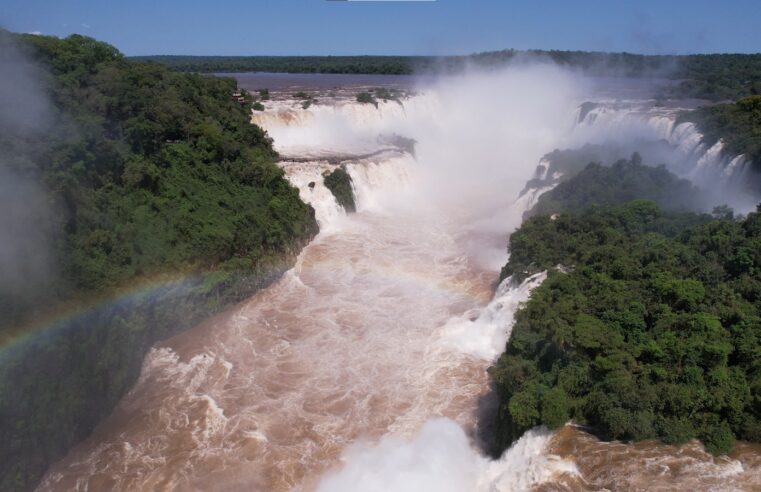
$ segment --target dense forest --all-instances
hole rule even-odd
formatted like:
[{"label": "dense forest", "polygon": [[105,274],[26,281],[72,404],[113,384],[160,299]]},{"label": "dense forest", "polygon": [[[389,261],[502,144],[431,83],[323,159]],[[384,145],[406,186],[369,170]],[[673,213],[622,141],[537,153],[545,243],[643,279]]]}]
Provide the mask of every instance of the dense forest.
[{"label": "dense forest", "polygon": [[424,57],[384,56],[188,56],[161,55],[155,56],[134,57],[135,60],[158,62],[178,71],[206,73],[265,72],[282,73],[323,73],[346,74],[390,74],[394,75],[411,74],[417,64],[426,62]]},{"label": "dense forest", "polygon": [[622,204],[635,199],[647,199],[655,201],[663,208],[669,210],[693,211],[701,209],[701,193],[686,180],[678,178],[663,166],[653,167],[642,164],[642,158],[636,153],[628,160],[624,159],[616,161],[610,166],[594,163],[590,163],[582,170],[569,179],[560,183],[551,192],[540,196],[533,208],[525,213],[525,217],[558,213],[569,209],[574,210],[583,209],[596,204]]},{"label": "dense forest", "polygon": [[511,61],[531,58],[548,59],[562,65],[580,69],[591,74],[672,79],[674,83],[663,88],[663,97],[696,98],[717,101],[735,99],[761,92],[761,54],[720,54],[675,56],[550,50],[531,50],[527,51],[503,50],[463,56],[433,57],[423,56],[160,56],[135,57],[140,60],[152,60],[181,71],[206,73],[243,72],[381,74],[445,73],[461,71],[470,66],[493,68]]},{"label": "dense forest", "polygon": [[[30,131],[22,125],[4,130],[0,137],[2,177],[20,189],[2,214],[10,214],[14,233],[3,242],[3,289],[0,296],[0,438],[5,444],[0,455],[0,490],[26,490],[34,486],[48,464],[90,433],[94,425],[109,412],[137,377],[145,351],[156,341],[192,325],[271,282],[294,261],[296,253],[318,232],[313,209],[302,202],[276,165],[270,137],[249,122],[253,96],[237,89],[235,80],[174,72],[159,64],[131,61],[107,44],[77,34],[64,39],[0,32],[3,42],[30,66],[43,91],[25,105],[33,108],[36,101],[47,107],[45,131]],[[46,326],[45,332],[22,343],[8,344],[58,311],[77,312],[95,303],[100,307]],[[162,285],[114,303],[105,302],[135,285]],[[50,261],[42,274],[30,267],[43,256]],[[7,258],[7,241],[19,257]],[[33,254],[45,246],[45,255]]]},{"label": "dense forest", "polygon": [[[35,59],[50,69],[49,94],[55,103],[56,121],[51,131],[21,146],[12,134],[0,137],[6,153],[3,162],[12,173],[39,176],[55,204],[56,257],[60,263],[56,295],[64,298],[109,288],[134,277],[183,268],[250,267],[267,261],[268,254],[277,255],[295,240],[309,235],[314,225],[311,213],[274,163],[276,155],[265,132],[249,123],[250,99],[242,105],[231,97],[236,88],[234,80],[174,73],[157,64],[131,62],[124,59],[113,47],[77,35],[61,40],[51,37],[23,36],[23,40]],[[22,150],[29,148],[34,149],[34,156]]]},{"label": "dense forest", "polygon": [[[631,161],[604,172],[594,165],[541,197],[538,211],[510,237],[510,258],[501,275],[517,282],[536,272],[548,271],[548,277],[519,311],[506,350],[490,371],[501,399],[497,419],[495,452],[500,452],[529,428],[543,423],[553,430],[570,420],[586,427],[604,439],[635,440],[656,438],[668,443],[679,443],[698,438],[715,454],[728,453],[735,439],[761,442],[761,282],[758,275],[761,261],[761,212],[738,218],[727,208],[717,208],[712,215],[667,211],[651,200],[624,201],[634,197],[628,190],[632,175],[640,175],[644,183],[666,171],[658,168],[646,173]],[[687,188],[675,177],[665,178],[678,188]],[[627,191],[612,196],[610,190]],[[659,191],[652,198],[664,200]]]},{"label": "dense forest", "polygon": [[691,97],[716,101],[735,100],[746,96],[761,94],[761,54],[711,54],[709,55],[689,55],[677,58],[677,68],[671,77],[679,80],[679,84],[667,94],[676,97]]},{"label": "dense forest", "polygon": [[550,59],[561,65],[577,68],[591,74],[633,77],[646,77],[671,79],[677,83],[663,88],[663,97],[707,99],[713,101],[734,99],[761,92],[761,54],[738,54],[674,55],[642,55],[626,53],[605,53],[599,52],[530,50],[526,52],[508,50],[478,54],[468,57],[477,64],[492,66],[510,60],[518,56],[533,56]]}]

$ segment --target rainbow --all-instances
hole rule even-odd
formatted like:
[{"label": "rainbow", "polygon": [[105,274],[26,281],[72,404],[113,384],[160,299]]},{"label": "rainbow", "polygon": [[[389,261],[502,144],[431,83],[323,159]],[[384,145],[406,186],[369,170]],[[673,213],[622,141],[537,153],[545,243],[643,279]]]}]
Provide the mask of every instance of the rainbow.
[{"label": "rainbow", "polygon": [[199,274],[175,273],[142,279],[127,286],[112,290],[106,295],[94,296],[84,300],[74,300],[62,303],[0,334],[0,360],[14,348],[20,347],[29,342],[43,337],[52,335],[79,320],[103,310],[114,309],[131,304],[141,299],[149,299],[169,290],[185,288],[198,283],[201,277]]},{"label": "rainbow", "polygon": [[[384,266],[373,264],[369,264],[359,273],[354,272],[356,276],[361,276],[370,281],[385,281],[391,279],[423,290],[462,297],[469,299],[480,305],[489,302],[493,294],[493,285],[485,289],[466,281],[452,281],[426,273],[423,269],[416,271],[396,267],[392,265]],[[306,266],[301,265],[296,268],[297,271],[306,268],[313,272],[318,272],[326,277],[334,275],[346,267],[345,263],[337,259],[320,260],[317,264]]]},{"label": "rainbow", "polygon": [[[204,273],[195,272],[166,273],[132,282],[127,286],[110,291],[105,295],[92,297],[85,300],[76,300],[62,303],[0,335],[0,362],[16,349],[47,336],[53,336],[80,320],[99,312],[115,311],[120,308],[151,300],[170,291],[190,293],[195,289],[203,287]],[[478,305],[488,302],[492,293],[468,283],[445,281],[422,271],[411,271],[391,265],[385,266],[370,264],[360,275],[371,281],[392,279],[422,289],[460,296],[472,300]],[[325,258],[305,264],[303,254],[293,268],[296,275],[305,270],[328,276],[343,269],[346,265],[339,258]],[[282,264],[279,268],[274,265],[270,271],[283,271]]]}]

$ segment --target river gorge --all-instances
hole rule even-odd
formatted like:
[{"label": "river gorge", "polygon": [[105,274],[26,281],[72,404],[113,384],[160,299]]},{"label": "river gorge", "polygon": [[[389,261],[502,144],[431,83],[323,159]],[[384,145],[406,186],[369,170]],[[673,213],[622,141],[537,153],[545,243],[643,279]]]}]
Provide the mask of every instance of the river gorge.
[{"label": "river gorge", "polygon": [[[471,74],[411,85],[401,100],[360,105],[353,97],[362,87],[329,88],[312,84],[318,101],[305,109],[290,87],[271,89],[273,100],[251,118],[273,137],[286,177],[315,212],[321,233],[302,251],[295,266],[277,282],[229,310],[155,346],[145,358],[139,381],[94,433],[49,470],[38,490],[161,490],[362,491],[675,490],[752,490],[761,488],[761,448],[740,442],[730,456],[713,457],[696,442],[677,447],[646,441],[635,444],[602,442],[571,423],[554,434],[540,427],[529,431],[497,460],[484,454],[490,408],[488,368],[504,349],[515,312],[545,276],[540,273],[519,284],[507,279],[498,285],[499,271],[507,259],[506,240],[539,195],[556,184],[542,157],[554,150],[616,140],[624,155],[643,142],[660,146],[644,159],[661,158],[670,170],[702,187],[711,186],[717,196],[742,212],[752,209],[756,199],[744,187],[746,166],[741,156],[723,156],[720,146],[705,147],[692,123],[676,124],[678,107],[656,107],[647,95],[591,95],[595,84],[551,65],[537,64],[484,74]],[[323,175],[341,163],[351,177],[358,212],[347,214],[323,183]],[[532,177],[542,183],[525,189]],[[415,141],[414,150],[398,142]]]}]

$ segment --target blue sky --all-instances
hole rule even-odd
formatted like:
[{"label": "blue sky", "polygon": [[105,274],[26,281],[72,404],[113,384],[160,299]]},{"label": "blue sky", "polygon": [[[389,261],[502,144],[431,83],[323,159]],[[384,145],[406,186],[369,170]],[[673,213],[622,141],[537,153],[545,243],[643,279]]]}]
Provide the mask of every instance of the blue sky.
[{"label": "blue sky", "polygon": [[109,0],[1,0],[0,5],[0,25],[13,31],[40,33],[64,36],[76,31],[109,42],[128,55],[167,54],[223,55],[362,54],[460,54],[509,48],[568,49],[656,53],[761,52],[761,0],[631,0],[439,0],[431,2],[352,2],[317,0],[138,0],[117,2]]}]

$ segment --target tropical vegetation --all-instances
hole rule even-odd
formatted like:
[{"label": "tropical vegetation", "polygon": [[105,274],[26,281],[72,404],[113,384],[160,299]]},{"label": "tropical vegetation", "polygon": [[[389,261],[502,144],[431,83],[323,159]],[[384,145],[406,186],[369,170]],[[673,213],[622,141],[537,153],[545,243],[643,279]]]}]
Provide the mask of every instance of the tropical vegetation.
[{"label": "tropical vegetation", "polygon": [[622,204],[635,199],[647,199],[655,201],[664,209],[688,211],[700,210],[702,206],[700,191],[691,185],[689,181],[677,177],[661,166],[655,167],[644,165],[639,154],[635,152],[630,159],[621,159],[608,166],[596,163],[589,163],[585,168],[568,179],[560,183],[549,193],[541,195],[532,209],[526,212],[525,216],[547,215],[568,210],[579,210],[595,205],[603,205]]},{"label": "tropical vegetation", "polygon": [[0,33],[37,66],[43,88],[39,97],[49,109],[46,131],[28,132],[21,127],[0,133],[0,173],[9,182],[19,182],[36,194],[19,192],[4,213],[26,218],[17,227],[23,234],[3,237],[19,251],[47,249],[50,265],[39,278],[32,278],[25,257],[15,273],[35,289],[3,288],[0,297],[0,435],[0,490],[27,490],[33,488],[48,465],[89,434],[137,378],[144,355],[154,343],[196,323],[273,281],[294,262],[296,253],[318,232],[313,209],[302,202],[275,162],[277,156],[266,133],[249,122],[254,96],[238,88],[234,79],[173,72],[162,65],[129,60],[111,46],[77,34],[66,38]]},{"label": "tropical vegetation", "polygon": [[[736,439],[761,442],[761,211],[737,218],[724,206],[712,215],[664,210],[651,200],[635,200],[620,204],[632,195],[610,196],[608,190],[621,190],[627,174],[641,172],[630,161],[625,172],[602,172],[593,166],[547,194],[544,201],[556,215],[534,214],[510,237],[510,258],[501,275],[516,283],[537,272],[548,271],[548,278],[534,290],[529,301],[518,311],[507,349],[490,370],[500,399],[495,436],[495,452],[500,452],[529,428],[542,424],[554,430],[571,420],[605,439],[628,440],[655,439],[676,444],[699,438],[712,453],[727,454]],[[610,181],[618,176],[624,178],[620,187]],[[597,198],[579,201],[583,194]]]}]

